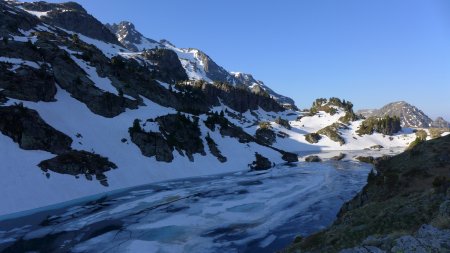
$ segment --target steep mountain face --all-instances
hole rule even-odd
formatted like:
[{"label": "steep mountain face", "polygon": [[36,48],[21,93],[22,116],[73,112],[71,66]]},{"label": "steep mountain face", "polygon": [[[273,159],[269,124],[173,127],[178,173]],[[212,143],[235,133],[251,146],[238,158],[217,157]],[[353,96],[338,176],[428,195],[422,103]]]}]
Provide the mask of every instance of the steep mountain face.
[{"label": "steep mountain face", "polygon": [[275,92],[267,86],[261,81],[254,80],[253,75],[236,72],[229,72],[219,65],[210,57],[205,53],[200,50],[193,48],[178,48],[171,43],[165,40],[160,42],[147,38],[135,29],[135,27],[131,22],[123,21],[117,24],[107,24],[106,26],[114,33],[115,33],[119,41],[128,49],[135,52],[142,51],[146,49],[163,48],[173,50],[178,56],[186,72],[191,80],[203,80],[209,82],[224,82],[235,85],[244,85],[254,91],[261,89],[265,91],[277,101],[281,104],[295,108],[295,102],[290,98],[279,94]]},{"label": "steep mountain face", "polygon": [[390,103],[384,106],[380,109],[372,110],[361,110],[356,113],[361,114],[366,117],[372,117],[370,116],[380,117],[388,115],[389,116],[396,116],[400,118],[402,126],[404,127],[427,128],[431,126],[432,120],[424,113],[416,107],[408,103],[403,101],[396,102]]},{"label": "steep mountain face", "polygon": [[[222,70],[213,64],[197,50],[176,48],[165,41],[159,43],[164,46],[136,52],[123,47],[104,32],[107,28],[78,5],[38,3],[30,5],[0,1],[0,76],[0,149],[1,172],[0,183],[6,190],[0,192],[3,205],[0,215],[43,206],[94,194],[163,180],[245,170],[251,165],[251,169],[266,169],[277,163],[297,161],[299,156],[288,151],[335,150],[356,150],[381,145],[387,148],[404,147],[416,137],[413,133],[400,131],[391,136],[377,132],[360,136],[356,132],[362,123],[353,113],[352,104],[335,98],[328,100],[322,98],[313,112],[305,113],[283,108],[261,83],[252,87],[224,82],[208,83],[205,69],[219,74]],[[62,13],[69,8],[72,22],[86,22],[86,28],[49,18],[54,10]],[[190,72],[186,66],[193,62],[198,69]],[[304,135],[315,133],[313,141]],[[193,79],[193,74],[203,75]],[[247,85],[253,78],[247,77]]]},{"label": "steep mountain face", "polygon": [[240,83],[250,88],[254,91],[262,89],[263,90],[267,92],[272,97],[280,103],[283,104],[291,105],[295,106],[295,104],[294,100],[288,97],[279,94],[274,91],[267,86],[261,81],[254,79],[254,77],[250,74],[243,73],[239,72],[231,72],[238,81]]},{"label": "steep mountain face", "polygon": [[448,128],[450,127],[450,123],[446,121],[446,120],[441,117],[436,118],[431,124],[431,127],[436,128]]},{"label": "steep mountain face", "polygon": [[134,24],[127,21],[123,21],[117,24],[107,24],[105,25],[111,32],[115,34],[120,43],[125,46],[129,50],[137,52],[138,51],[142,51],[146,49],[153,49],[156,47],[165,47],[158,42],[148,38],[144,37],[141,33],[136,30]]},{"label": "steep mountain face", "polygon": [[74,2],[70,2],[57,4],[53,4],[40,1],[41,2],[29,2],[23,3],[23,8],[27,10],[38,17],[46,23],[88,36],[92,38],[119,45],[116,37],[100,22],[92,16],[88,14],[82,6]]}]

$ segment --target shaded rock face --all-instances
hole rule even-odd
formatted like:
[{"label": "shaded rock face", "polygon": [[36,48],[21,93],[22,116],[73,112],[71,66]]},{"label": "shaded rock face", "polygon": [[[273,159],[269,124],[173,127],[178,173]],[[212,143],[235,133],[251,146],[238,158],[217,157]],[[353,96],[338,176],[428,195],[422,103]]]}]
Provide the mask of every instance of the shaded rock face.
[{"label": "shaded rock face", "polygon": [[200,129],[198,125],[198,118],[194,117],[193,121],[184,116],[180,114],[170,114],[156,118],[156,122],[160,125],[160,131],[166,139],[168,144],[172,147],[176,149],[182,154],[184,154],[180,151],[185,151],[185,153],[191,161],[194,161],[193,154],[198,153],[204,155],[206,155],[201,137],[201,133]]},{"label": "shaded rock face", "polygon": [[256,139],[261,142],[266,144],[267,145],[272,145],[276,140],[276,135],[274,131],[270,129],[266,128],[258,128],[255,134]]},{"label": "shaded rock face", "polygon": [[218,115],[217,113],[212,113],[210,114],[209,114],[207,119],[204,123],[210,130],[215,131],[217,125],[219,128],[219,132],[224,136],[228,136],[233,138],[237,138],[241,143],[246,143],[250,142],[255,141],[254,137],[248,134],[241,128],[233,124],[226,118],[222,115]]},{"label": "shaded rock face", "polygon": [[174,83],[179,81],[188,80],[188,77],[176,53],[171,50],[163,49],[155,49],[151,50],[147,50],[142,54],[144,59],[151,61],[155,65],[151,67],[156,68],[151,72],[154,73],[153,78],[163,81],[167,83]]},{"label": "shaded rock face", "polygon": [[132,142],[136,144],[139,148],[144,156],[151,157],[155,156],[156,161],[170,162],[174,159],[172,149],[164,138],[161,133],[149,132],[148,133],[144,132],[130,132]]},{"label": "shaded rock face", "polygon": [[[105,117],[114,117],[125,111],[126,108],[137,108],[139,102],[107,92],[100,90],[95,84],[68,54],[66,51],[62,50],[55,44],[47,39],[55,38],[57,37],[47,34],[42,34],[42,39],[35,43],[40,49],[39,51],[44,59],[51,64],[54,77],[56,81],[61,87],[67,91],[76,99],[86,104],[91,111]],[[98,69],[104,70],[98,75],[103,76],[114,77],[110,61],[99,50],[92,46],[81,42],[72,43],[68,41],[64,41],[76,50],[84,53],[77,56],[81,58],[84,54],[91,55],[89,62]],[[117,85],[117,82],[112,83]]]},{"label": "shaded rock face", "polygon": [[266,111],[280,112],[285,110],[281,105],[274,100],[269,97],[261,95],[255,94],[250,91],[244,87],[238,87],[232,86],[226,83],[216,83],[212,85],[207,84],[203,82],[199,82],[198,86],[199,85],[205,94],[207,100],[211,104],[216,105],[220,105],[219,99],[225,104],[234,110],[242,113],[248,110],[258,110],[260,107]]},{"label": "shaded rock face", "polygon": [[41,101],[49,102],[55,100],[54,97],[56,93],[56,89],[54,77],[49,72],[46,68],[37,69],[23,65],[14,71],[10,71],[12,65],[10,64],[0,63],[0,74],[2,77],[0,80],[0,86],[3,90],[2,92],[5,96],[16,99],[36,102]]},{"label": "shaded rock face", "polygon": [[171,162],[173,159],[173,152],[175,148],[182,156],[186,155],[190,161],[194,161],[193,154],[198,153],[202,155],[206,155],[201,137],[201,133],[198,124],[198,118],[196,118],[192,121],[186,117],[180,114],[169,114],[167,115],[158,117],[154,120],[147,120],[151,122],[154,121],[158,123],[160,132],[146,132],[142,129],[138,120],[135,120],[134,124],[129,130],[132,142],[136,144],[140,149],[143,155],[150,157],[156,156],[157,161]]},{"label": "shaded rock face", "polygon": [[16,106],[12,106],[0,107],[0,131],[5,135],[10,137],[14,142],[18,143],[21,148],[27,150],[42,150],[57,154],[61,154],[71,149],[72,139],[66,135],[60,132],[44,122],[36,111],[18,105]]},{"label": "shaded rock face", "polygon": [[39,24],[40,22],[38,18],[34,16],[30,15],[26,12],[17,8],[13,8],[12,6],[8,4],[4,1],[0,1],[0,36],[6,36],[10,34],[10,33],[15,34],[20,34],[19,29],[27,31]]},{"label": "shaded rock face", "polygon": [[258,153],[255,153],[255,156],[256,160],[251,163],[250,168],[253,170],[266,170],[272,168],[272,164],[270,160],[262,155]]},{"label": "shaded rock face", "polygon": [[209,149],[211,153],[212,154],[222,163],[226,162],[227,160],[227,158],[220,153],[222,152],[218,149],[217,145],[213,139],[208,135],[205,139],[206,139]]},{"label": "shaded rock face", "polygon": [[80,5],[74,2],[60,3],[56,4],[43,2],[29,2],[22,4],[24,9],[34,11],[47,12],[46,15],[41,16],[41,18],[44,22],[72,31],[85,35],[92,38],[115,44],[120,45],[115,35],[111,33],[111,31],[95,18],[86,12],[86,10]]},{"label": "shaded rock face", "polygon": [[432,121],[424,112],[420,110],[416,107],[408,103],[403,101],[396,102],[390,103],[377,110],[361,110],[357,112],[361,114],[365,117],[381,117],[388,116],[395,117],[393,116],[399,117],[401,121],[401,125],[404,127],[415,127],[426,128],[430,127]]},{"label": "shaded rock face", "polygon": [[81,175],[85,175],[86,179],[91,180],[94,175],[99,182],[104,186],[108,186],[107,179],[104,173],[112,169],[116,169],[118,167],[106,158],[99,155],[84,151],[71,150],[63,154],[61,154],[51,159],[43,161],[38,165],[44,172],[51,171],[61,174],[67,174],[76,176]]}]

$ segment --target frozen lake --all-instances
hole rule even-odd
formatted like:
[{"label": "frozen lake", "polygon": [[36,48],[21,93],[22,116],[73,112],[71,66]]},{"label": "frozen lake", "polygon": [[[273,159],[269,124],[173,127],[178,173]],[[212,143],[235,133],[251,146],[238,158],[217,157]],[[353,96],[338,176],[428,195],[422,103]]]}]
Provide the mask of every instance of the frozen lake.
[{"label": "frozen lake", "polygon": [[271,170],[260,172],[246,172],[158,183],[136,188],[88,202],[82,202],[58,209],[45,211],[16,219],[0,221],[0,252],[12,252],[37,251],[42,252],[273,252],[286,246],[298,235],[305,235],[318,231],[332,223],[342,203],[350,199],[365,185],[367,176],[371,169],[371,165],[348,161],[338,162],[310,163],[300,162],[290,166],[279,166]]}]

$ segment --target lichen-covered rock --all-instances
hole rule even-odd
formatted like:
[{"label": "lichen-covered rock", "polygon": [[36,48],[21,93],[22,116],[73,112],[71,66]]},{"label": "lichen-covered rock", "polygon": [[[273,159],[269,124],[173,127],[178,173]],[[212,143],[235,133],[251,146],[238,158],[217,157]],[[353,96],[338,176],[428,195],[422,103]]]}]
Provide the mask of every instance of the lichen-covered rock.
[{"label": "lichen-covered rock", "polygon": [[71,149],[72,139],[63,133],[55,129],[42,120],[38,113],[34,110],[24,107],[21,105],[16,105],[12,106],[6,106],[0,107],[0,130],[3,134],[12,138],[14,142],[18,143],[22,149],[31,150],[42,150],[57,154],[63,153]]},{"label": "lichen-covered rock", "polygon": [[274,122],[286,128],[287,129],[291,129],[291,127],[289,121],[285,119],[280,118],[282,117],[278,117],[274,120],[276,121]]},{"label": "lichen-covered rock", "polygon": [[357,160],[361,162],[373,164],[375,162],[375,158],[371,156],[359,156],[355,158]]},{"label": "lichen-covered rock", "polygon": [[305,135],[305,140],[312,144],[314,143],[318,143],[318,141],[322,138],[319,134],[315,133],[310,133]]},{"label": "lichen-covered rock", "polygon": [[332,160],[337,161],[339,161],[345,158],[346,156],[346,154],[342,153],[341,152],[338,156],[334,156],[330,159]]},{"label": "lichen-covered rock", "polygon": [[340,143],[341,146],[345,144],[345,140],[340,136],[339,130],[343,129],[347,129],[349,128],[345,125],[341,123],[338,123],[336,122],[318,131],[317,134],[324,135],[328,137],[332,140],[336,142]]},{"label": "lichen-covered rock", "polygon": [[85,151],[72,150],[62,154],[61,154],[53,158],[40,162],[38,166],[45,172],[49,170],[58,173],[63,174],[67,174],[76,176],[81,175],[85,175],[88,180],[91,180],[93,175],[95,175],[97,180],[99,180],[102,185],[108,186],[107,179],[104,173],[112,169],[116,169],[118,167],[113,163],[108,160],[108,159],[97,154],[95,154]]}]

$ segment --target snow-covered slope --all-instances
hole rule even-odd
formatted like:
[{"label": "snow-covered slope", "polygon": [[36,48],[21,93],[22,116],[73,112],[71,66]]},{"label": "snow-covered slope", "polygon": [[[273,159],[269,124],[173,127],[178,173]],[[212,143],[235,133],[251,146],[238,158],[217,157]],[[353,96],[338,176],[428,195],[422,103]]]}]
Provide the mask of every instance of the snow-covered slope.
[{"label": "snow-covered slope", "polygon": [[[397,147],[404,148],[416,137],[409,128],[390,136],[378,134],[358,136],[355,132],[363,120],[349,122],[347,129],[340,130],[339,134],[346,142],[342,145],[324,135],[317,143],[309,143],[305,138],[305,134],[314,133],[340,120],[347,112],[338,106],[334,115],[321,110],[311,115],[292,110],[285,110],[270,98],[228,87],[219,88],[212,85],[199,89],[163,82],[162,78],[177,70],[163,68],[166,58],[159,59],[160,69],[167,71],[158,76],[142,65],[155,64],[141,57],[141,52],[134,52],[119,45],[98,39],[41,21],[36,15],[36,7],[29,14],[22,7],[0,2],[0,17],[7,24],[0,27],[1,34],[7,34],[8,41],[0,43],[0,70],[3,78],[0,84],[0,108],[5,117],[0,117],[0,184],[3,188],[0,192],[0,215],[26,210],[123,188],[165,180],[247,170],[255,160],[255,152],[269,159],[271,163],[285,163],[288,152],[332,150],[360,150],[381,144],[385,149]],[[66,170],[60,168],[43,170],[39,165],[42,161],[63,156],[72,151],[83,151],[92,157],[97,155],[115,164],[117,168],[94,173],[88,168],[80,173],[72,170],[77,164]],[[208,69],[201,63],[204,56],[196,49],[178,49],[171,46],[176,55],[172,52],[179,65],[185,67],[194,62],[193,68]],[[71,139],[68,149],[56,151],[47,148],[52,139],[44,134],[56,132]],[[176,115],[198,130],[198,137],[187,131],[189,125],[183,125],[171,134],[165,123],[179,123],[167,121],[166,115]],[[269,134],[273,138],[269,144],[260,139],[260,122],[268,122]],[[168,153],[174,157],[171,161],[163,161],[157,158]],[[17,121],[17,116],[35,115],[22,121]],[[192,71],[200,74],[199,79],[207,78],[207,72]],[[107,178],[107,187],[98,182],[103,176]],[[132,135],[135,127],[140,129],[139,136]],[[169,151],[164,154],[159,153],[165,148]],[[218,153],[227,159],[222,162]],[[81,18],[85,17],[85,12],[77,11],[82,14]],[[10,126],[10,122],[16,122],[16,126]],[[98,180],[92,180],[93,174]]]}]

